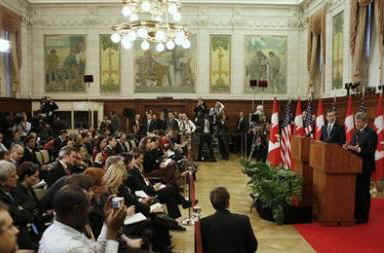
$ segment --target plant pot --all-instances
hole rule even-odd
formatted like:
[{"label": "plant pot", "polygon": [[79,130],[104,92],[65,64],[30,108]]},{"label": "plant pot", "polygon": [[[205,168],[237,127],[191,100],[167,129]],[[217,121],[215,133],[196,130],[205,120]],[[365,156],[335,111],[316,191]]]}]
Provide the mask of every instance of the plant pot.
[{"label": "plant pot", "polygon": [[[288,205],[284,207],[284,211],[285,217],[284,224],[294,224],[311,223],[312,221],[312,207],[302,207],[290,206]],[[262,219],[270,221],[275,222],[274,217],[273,219],[272,209],[268,207],[265,207],[265,206],[262,201],[258,200],[257,199],[254,203],[254,204],[259,215]]]}]

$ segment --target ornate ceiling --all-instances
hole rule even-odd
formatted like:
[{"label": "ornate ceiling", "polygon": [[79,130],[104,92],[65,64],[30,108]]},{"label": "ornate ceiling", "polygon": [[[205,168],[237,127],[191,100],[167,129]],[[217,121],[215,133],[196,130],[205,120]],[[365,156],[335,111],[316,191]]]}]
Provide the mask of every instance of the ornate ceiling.
[{"label": "ornate ceiling", "polygon": [[[305,0],[182,0],[182,2],[187,3],[210,3],[215,4],[213,3],[232,4],[254,4],[283,5],[295,5],[299,4]],[[42,4],[46,3],[47,4],[64,4],[68,3],[73,4],[80,3],[78,4],[91,3],[101,4],[106,3],[121,3],[121,0],[26,0],[31,3],[36,4]]]}]

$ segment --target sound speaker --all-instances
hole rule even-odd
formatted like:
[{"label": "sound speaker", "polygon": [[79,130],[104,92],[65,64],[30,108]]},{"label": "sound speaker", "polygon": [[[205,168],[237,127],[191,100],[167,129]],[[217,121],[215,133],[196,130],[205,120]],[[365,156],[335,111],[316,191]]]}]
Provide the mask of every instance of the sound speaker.
[{"label": "sound speaker", "polygon": [[250,80],[249,84],[251,88],[252,87],[257,87],[258,83],[258,80]]},{"label": "sound speaker", "polygon": [[93,75],[84,75],[83,77],[84,83],[93,83],[94,82]]}]

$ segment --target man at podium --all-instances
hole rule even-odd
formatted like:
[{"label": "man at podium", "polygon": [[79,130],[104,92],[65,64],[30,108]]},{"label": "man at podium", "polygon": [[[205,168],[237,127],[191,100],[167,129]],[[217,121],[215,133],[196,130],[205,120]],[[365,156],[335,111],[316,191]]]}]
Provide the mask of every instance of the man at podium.
[{"label": "man at podium", "polygon": [[370,180],[372,171],[374,171],[375,167],[375,152],[377,144],[377,136],[376,132],[372,129],[368,127],[368,114],[365,112],[358,112],[355,116],[355,122],[356,130],[352,138],[352,142],[343,145],[343,149],[350,150],[355,153],[362,158],[363,165],[362,166],[362,173],[357,175],[356,179],[355,202],[355,215],[356,223],[360,224],[363,223],[367,223],[369,218],[370,202]]},{"label": "man at podium", "polygon": [[341,145],[345,143],[345,132],[342,126],[336,123],[336,111],[332,109],[327,112],[326,118],[327,120],[327,124],[322,127],[321,141],[323,141],[329,143],[334,143],[339,144]]}]

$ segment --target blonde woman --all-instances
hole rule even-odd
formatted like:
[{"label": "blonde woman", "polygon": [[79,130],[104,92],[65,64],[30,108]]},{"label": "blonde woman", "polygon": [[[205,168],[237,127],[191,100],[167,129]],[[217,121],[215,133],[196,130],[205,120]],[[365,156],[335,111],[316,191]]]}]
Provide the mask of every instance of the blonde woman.
[{"label": "blonde woman", "polygon": [[[103,179],[107,188],[111,194],[115,194],[120,197],[124,197],[125,203],[128,206],[134,206],[136,211],[141,213],[148,217],[152,216],[151,212],[156,213],[163,210],[151,210],[150,206],[145,204],[138,201],[136,197],[128,187],[124,185],[124,181],[127,177],[126,167],[122,159],[110,165],[105,174]],[[144,225],[145,226],[137,225],[130,225],[134,227],[125,227],[124,232],[127,236],[131,236],[136,235],[143,236],[146,230],[153,230],[154,238],[153,236],[152,241],[154,248],[161,252],[168,252],[167,250],[170,244],[169,230],[164,228],[160,228],[155,224],[151,222]]]}]

